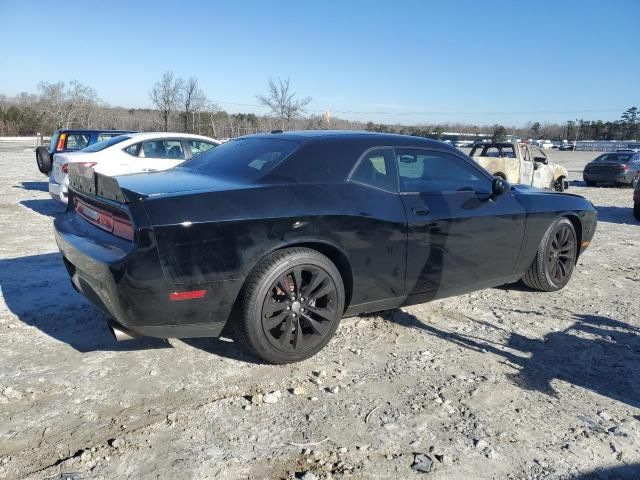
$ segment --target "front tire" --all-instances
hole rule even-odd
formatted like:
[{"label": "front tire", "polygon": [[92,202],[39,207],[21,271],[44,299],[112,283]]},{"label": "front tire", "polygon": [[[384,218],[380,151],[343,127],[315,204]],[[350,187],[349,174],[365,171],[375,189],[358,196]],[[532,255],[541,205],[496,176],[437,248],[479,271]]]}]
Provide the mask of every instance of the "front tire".
[{"label": "front tire", "polygon": [[541,291],[550,292],[562,289],[568,282],[573,272],[577,256],[577,237],[573,225],[568,218],[560,218],[553,223],[542,238],[535,258],[522,280],[529,287]]},{"label": "front tire", "polygon": [[296,247],[277,251],[262,261],[249,277],[243,289],[238,317],[234,323],[238,339],[254,354],[269,363],[282,364],[300,361],[311,357],[323,348],[334,335],[344,310],[344,286],[340,273],[331,260],[324,255],[312,249]]},{"label": "front tire", "polygon": [[562,192],[566,191],[565,190],[565,185],[564,176],[563,178],[562,176],[557,178],[554,184],[554,187],[555,191]]}]

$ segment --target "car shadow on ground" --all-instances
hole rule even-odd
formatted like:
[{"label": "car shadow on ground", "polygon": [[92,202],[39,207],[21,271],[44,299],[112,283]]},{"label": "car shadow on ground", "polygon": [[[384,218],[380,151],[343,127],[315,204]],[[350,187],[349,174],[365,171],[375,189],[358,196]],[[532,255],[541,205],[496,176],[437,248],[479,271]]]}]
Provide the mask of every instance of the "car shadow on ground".
[{"label": "car shadow on ground", "polygon": [[[131,351],[164,348],[173,348],[167,340],[146,337],[120,342],[115,340],[107,326],[108,316],[73,289],[59,253],[51,253],[24,257],[0,260],[0,291],[7,306],[24,324],[37,328],[47,335],[72,347],[79,352],[106,351]],[[237,342],[230,340],[233,336],[229,329],[224,329],[223,338],[204,338],[180,339],[183,343],[212,354],[249,363],[263,363],[257,358],[248,353]]]},{"label": "car shadow on ground", "polygon": [[34,199],[30,200],[25,200],[18,202],[33,211],[39,214],[46,216],[52,217],[54,218],[64,213],[66,209],[66,206],[52,199]]},{"label": "car shadow on ground", "polygon": [[[558,396],[551,383],[555,378],[640,409],[640,373],[637,368],[640,358],[640,328],[608,317],[583,314],[573,315],[573,324],[564,330],[551,332],[541,338],[531,338],[505,330],[501,330],[507,337],[501,342],[445,330],[421,321],[412,314],[397,309],[381,314],[384,319],[433,335],[460,346],[482,353],[493,353],[507,360],[518,371],[510,375],[511,380],[522,388],[539,391],[551,396]],[[498,326],[482,322],[485,327],[499,329]]]},{"label": "car shadow on ground", "polygon": [[46,254],[0,260],[0,289],[5,304],[24,324],[34,327],[51,337],[72,347],[80,352],[105,351],[123,351],[165,348],[171,348],[170,344],[163,340],[146,338],[116,343],[107,326],[107,316],[73,289],[60,255],[56,253]]},{"label": "car shadow on ground", "polygon": [[579,475],[571,478],[571,480],[636,480],[640,477],[640,463],[633,463],[635,464],[622,465],[620,466],[599,468],[594,471]]},{"label": "car shadow on ground", "polygon": [[634,218],[632,203],[630,197],[630,206],[629,208],[613,206],[596,206],[598,214],[598,222],[614,223],[619,224],[636,224],[639,222]]},{"label": "car shadow on ground", "polygon": [[25,190],[37,191],[48,192],[49,190],[49,185],[47,181],[33,182],[35,181],[26,181],[24,182],[20,182],[20,185],[14,185],[14,188],[21,188]]}]

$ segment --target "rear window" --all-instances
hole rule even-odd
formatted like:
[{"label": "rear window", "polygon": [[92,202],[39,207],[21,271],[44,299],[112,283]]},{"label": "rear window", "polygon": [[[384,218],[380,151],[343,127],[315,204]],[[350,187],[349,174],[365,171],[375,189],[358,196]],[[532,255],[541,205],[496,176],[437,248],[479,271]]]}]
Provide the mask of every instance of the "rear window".
[{"label": "rear window", "polygon": [[250,182],[262,178],[285,158],[297,148],[298,142],[280,139],[247,137],[232,140],[194,157],[178,167],[197,173],[214,176],[228,177]]},{"label": "rear window", "polygon": [[633,157],[633,153],[628,154],[605,154],[599,157],[594,161],[598,162],[624,163],[626,163]]},{"label": "rear window", "polygon": [[111,146],[122,142],[131,138],[127,136],[116,136],[105,140],[101,141],[85,148],[81,151],[86,152],[98,152],[103,150]]}]

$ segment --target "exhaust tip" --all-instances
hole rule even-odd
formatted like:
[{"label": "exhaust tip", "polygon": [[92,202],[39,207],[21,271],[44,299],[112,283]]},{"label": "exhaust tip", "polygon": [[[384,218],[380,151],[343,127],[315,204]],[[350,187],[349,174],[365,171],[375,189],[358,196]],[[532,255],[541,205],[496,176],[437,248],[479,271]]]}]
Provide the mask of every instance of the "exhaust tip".
[{"label": "exhaust tip", "polygon": [[110,330],[116,341],[120,342],[130,340],[137,338],[137,335],[132,332],[128,330],[123,326],[114,322],[109,322],[109,326]]}]

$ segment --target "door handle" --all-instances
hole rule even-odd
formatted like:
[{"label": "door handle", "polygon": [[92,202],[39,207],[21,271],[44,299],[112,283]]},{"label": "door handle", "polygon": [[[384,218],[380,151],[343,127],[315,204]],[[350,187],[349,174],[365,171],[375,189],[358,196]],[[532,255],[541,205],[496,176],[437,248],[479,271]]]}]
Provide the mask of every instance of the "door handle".
[{"label": "door handle", "polygon": [[412,207],[412,211],[415,215],[420,216],[426,216],[430,214],[430,210],[426,207]]}]

